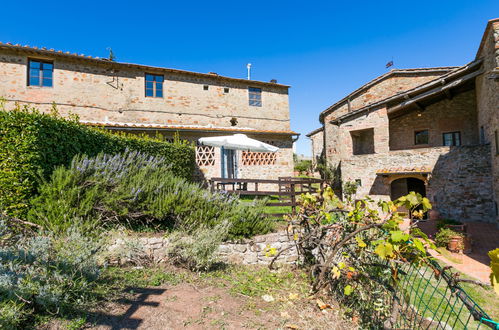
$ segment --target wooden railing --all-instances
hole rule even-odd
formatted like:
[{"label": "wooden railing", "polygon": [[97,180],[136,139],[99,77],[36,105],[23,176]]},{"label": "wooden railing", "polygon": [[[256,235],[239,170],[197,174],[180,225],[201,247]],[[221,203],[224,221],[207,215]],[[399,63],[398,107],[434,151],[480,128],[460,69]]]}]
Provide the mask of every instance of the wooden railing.
[{"label": "wooden railing", "polygon": [[[276,180],[258,179],[239,179],[217,178],[211,178],[209,181],[211,191],[223,191],[236,194],[243,196],[279,196],[279,202],[267,202],[266,206],[286,206],[292,208],[292,213],[295,213],[297,205],[296,196],[309,192],[311,193],[323,188],[324,180],[313,178],[281,177]],[[273,213],[268,215],[274,217],[281,217],[288,213]],[[275,190],[269,190],[268,187],[270,185],[278,188]],[[261,191],[262,185],[267,189]]]}]

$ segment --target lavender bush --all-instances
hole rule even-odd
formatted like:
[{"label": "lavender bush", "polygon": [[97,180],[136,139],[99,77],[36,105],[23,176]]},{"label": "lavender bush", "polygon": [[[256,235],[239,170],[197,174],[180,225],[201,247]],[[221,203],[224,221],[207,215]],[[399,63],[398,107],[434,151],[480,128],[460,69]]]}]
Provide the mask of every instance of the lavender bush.
[{"label": "lavender bush", "polygon": [[49,181],[44,182],[40,187],[40,195],[32,201],[32,207],[28,215],[29,220],[36,223],[53,232],[63,232],[76,223],[85,230],[116,225],[124,225],[133,228],[146,226],[159,229],[172,228],[190,233],[202,225],[212,227],[225,221],[231,224],[228,237],[243,237],[268,232],[271,228],[270,222],[265,218],[261,201],[250,205],[241,203],[237,196],[211,192],[172,174],[169,163],[162,157],[155,157],[134,151],[126,151],[125,153],[112,155],[100,154],[96,157],[78,156],[74,158],[69,168],[59,167],[53,173]]},{"label": "lavender bush", "polygon": [[99,243],[84,236],[77,230],[70,228],[64,236],[40,235],[31,237],[12,232],[4,219],[0,217],[0,328],[5,329],[21,328],[32,321],[34,314],[43,314],[62,315],[68,311],[85,306],[93,297],[92,291],[100,274],[96,254],[100,247]]}]

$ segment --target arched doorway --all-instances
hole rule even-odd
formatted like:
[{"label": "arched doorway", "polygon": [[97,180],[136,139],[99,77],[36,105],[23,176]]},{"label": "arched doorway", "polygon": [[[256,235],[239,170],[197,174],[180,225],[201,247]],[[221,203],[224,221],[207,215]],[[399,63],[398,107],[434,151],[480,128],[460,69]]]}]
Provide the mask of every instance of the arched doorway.
[{"label": "arched doorway", "polygon": [[[426,186],[423,180],[411,177],[403,178],[397,179],[391,182],[390,186],[391,190],[390,192],[391,196],[391,200],[395,200],[402,196],[408,195],[411,191],[421,194],[421,196],[426,197]],[[404,207],[399,208],[399,212],[408,213],[408,210]],[[427,215],[426,213],[422,219],[427,219]]]},{"label": "arched doorway", "polygon": [[423,180],[411,177],[403,178],[397,179],[391,182],[391,188],[390,192],[391,200],[394,200],[402,196],[406,196],[409,192],[413,191],[420,194],[424,197],[426,197],[426,188],[425,183]]}]

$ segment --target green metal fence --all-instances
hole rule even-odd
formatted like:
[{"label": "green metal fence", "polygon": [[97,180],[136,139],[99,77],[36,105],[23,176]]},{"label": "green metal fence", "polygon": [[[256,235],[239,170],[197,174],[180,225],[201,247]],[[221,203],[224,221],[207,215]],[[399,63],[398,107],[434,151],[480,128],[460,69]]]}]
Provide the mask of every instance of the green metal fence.
[{"label": "green metal fence", "polygon": [[431,266],[419,266],[408,264],[400,265],[400,280],[393,293],[393,303],[396,304],[395,327],[403,329],[473,329],[486,328],[499,329],[499,323],[493,321],[487,314],[467,293],[461,286],[457,284],[453,276],[447,269],[443,269],[437,262],[432,261]]}]

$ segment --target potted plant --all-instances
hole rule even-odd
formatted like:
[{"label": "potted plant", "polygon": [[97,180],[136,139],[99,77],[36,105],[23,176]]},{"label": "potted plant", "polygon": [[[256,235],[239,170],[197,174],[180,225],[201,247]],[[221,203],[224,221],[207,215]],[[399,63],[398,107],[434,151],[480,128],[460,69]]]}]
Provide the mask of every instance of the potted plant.
[{"label": "potted plant", "polygon": [[436,235],[435,241],[436,245],[442,247],[446,247],[449,251],[454,252],[459,252],[465,250],[465,234],[463,233],[457,232],[448,228],[441,228]]}]

